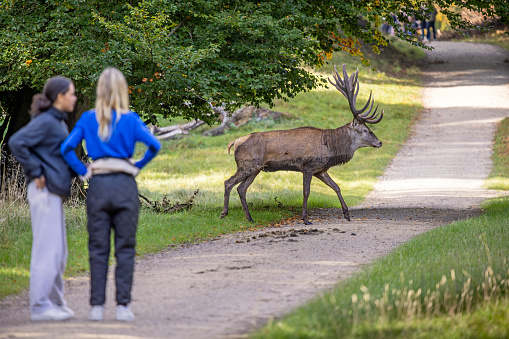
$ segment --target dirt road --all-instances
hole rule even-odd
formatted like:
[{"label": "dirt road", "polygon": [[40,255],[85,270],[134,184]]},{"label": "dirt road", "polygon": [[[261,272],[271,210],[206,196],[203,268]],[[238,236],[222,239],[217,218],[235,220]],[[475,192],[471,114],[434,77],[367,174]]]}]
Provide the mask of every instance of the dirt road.
[{"label": "dirt road", "polygon": [[357,271],[361,266],[385,254],[413,236],[452,221],[477,214],[479,203],[498,193],[482,190],[482,181],[489,173],[492,141],[497,121],[509,115],[509,54],[504,50],[488,45],[474,45],[466,43],[434,42],[435,51],[429,53],[425,73],[424,103],[426,110],[415,125],[414,134],[389,167],[364,204],[351,209],[352,223],[339,218],[342,213],[336,209],[311,211],[312,227],[298,224],[250,233],[238,233],[205,243],[178,248],[137,262],[132,308],[137,320],[127,324],[114,321],[113,287],[110,282],[104,322],[87,321],[88,281],[86,277],[68,280],[66,294],[69,305],[76,311],[76,319],[61,323],[33,323],[29,321],[27,296],[23,295],[0,302],[0,338],[240,338],[269,319],[284,314]]}]

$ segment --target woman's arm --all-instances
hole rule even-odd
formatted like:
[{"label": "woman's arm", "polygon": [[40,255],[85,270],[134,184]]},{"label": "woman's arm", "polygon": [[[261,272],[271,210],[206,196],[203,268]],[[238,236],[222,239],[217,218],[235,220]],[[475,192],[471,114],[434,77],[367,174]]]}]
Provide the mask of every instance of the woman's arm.
[{"label": "woman's arm", "polygon": [[136,141],[139,141],[143,143],[148,147],[142,159],[135,163],[135,166],[141,169],[156,156],[161,147],[159,140],[153,136],[141,119],[136,115],[137,120],[136,131]]},{"label": "woman's arm", "polygon": [[81,162],[74,151],[78,145],[82,142],[83,138],[83,129],[77,124],[62,144],[60,148],[61,153],[64,159],[68,164],[74,172],[83,177],[87,172],[87,167]]},{"label": "woman's arm", "polygon": [[48,121],[43,121],[44,117],[41,116],[36,118],[13,135],[10,137],[8,144],[12,152],[18,161],[22,166],[25,175],[31,178],[39,178],[42,174],[41,160],[36,156],[33,153],[30,149],[43,141],[47,136],[47,126],[43,126]]}]

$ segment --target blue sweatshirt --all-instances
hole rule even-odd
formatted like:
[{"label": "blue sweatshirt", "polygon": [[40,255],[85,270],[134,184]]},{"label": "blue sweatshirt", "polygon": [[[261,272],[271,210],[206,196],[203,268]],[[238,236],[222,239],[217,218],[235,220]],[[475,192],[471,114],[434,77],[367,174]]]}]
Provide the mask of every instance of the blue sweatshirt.
[{"label": "blue sweatshirt", "polygon": [[35,116],[29,123],[10,137],[8,144],[12,152],[18,161],[22,166],[27,184],[44,174],[48,191],[61,196],[69,196],[72,173],[69,167],[62,157],[60,150],[60,146],[69,133],[65,122],[67,119],[67,114],[52,107],[47,110]]},{"label": "blue sweatshirt", "polygon": [[148,148],[142,159],[134,164],[139,168],[143,168],[151,159],[155,157],[161,146],[159,141],[154,137],[136,113],[130,112],[122,115],[119,121],[115,124],[116,116],[115,110],[112,112],[113,130],[110,139],[102,141],[98,135],[99,125],[93,108],[82,115],[67,138],[62,144],[60,150],[64,159],[74,171],[80,175],[85,175],[87,171],[86,167],[77,157],[74,150],[84,139],[88,156],[94,160],[107,157],[114,158],[131,158],[134,154],[136,142],[143,142]]}]

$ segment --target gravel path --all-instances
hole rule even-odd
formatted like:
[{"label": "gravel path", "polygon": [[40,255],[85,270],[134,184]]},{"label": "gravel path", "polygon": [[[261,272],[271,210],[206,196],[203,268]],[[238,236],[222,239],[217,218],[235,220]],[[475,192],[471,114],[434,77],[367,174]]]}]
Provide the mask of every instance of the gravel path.
[{"label": "gravel path", "polygon": [[499,193],[481,189],[482,182],[489,172],[492,141],[497,121],[509,115],[509,53],[489,45],[475,45],[466,43],[434,42],[435,51],[429,53],[425,74],[424,102],[426,110],[416,123],[413,134],[364,203],[351,209],[352,222],[345,222],[339,209],[313,210],[310,217],[314,225],[291,224],[284,227],[225,236],[209,242],[178,248],[137,262],[132,308],[137,318],[133,323],[119,323],[114,320],[113,286],[110,282],[104,321],[99,323],[87,321],[88,277],[67,280],[66,294],[69,305],[76,311],[76,319],[61,323],[33,323],[29,321],[27,295],[7,299],[0,302],[0,338],[242,338],[250,331],[264,324],[268,319],[280,316],[335,285],[338,281],[358,271],[361,266],[387,253],[413,236],[452,221],[476,215],[482,201]]}]

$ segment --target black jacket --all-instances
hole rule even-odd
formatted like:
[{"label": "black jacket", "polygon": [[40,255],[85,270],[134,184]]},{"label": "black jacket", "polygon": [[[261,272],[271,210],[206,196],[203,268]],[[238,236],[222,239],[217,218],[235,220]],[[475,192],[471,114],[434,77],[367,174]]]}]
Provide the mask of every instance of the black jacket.
[{"label": "black jacket", "polygon": [[25,176],[28,185],[33,179],[38,178],[43,174],[46,180],[46,185],[49,191],[57,195],[66,196],[70,196],[70,183],[73,173],[63,158],[60,152],[60,146],[69,133],[65,120],[67,119],[67,114],[52,107],[34,117],[29,123],[14,134],[9,140],[8,144],[13,154],[22,166]]}]

